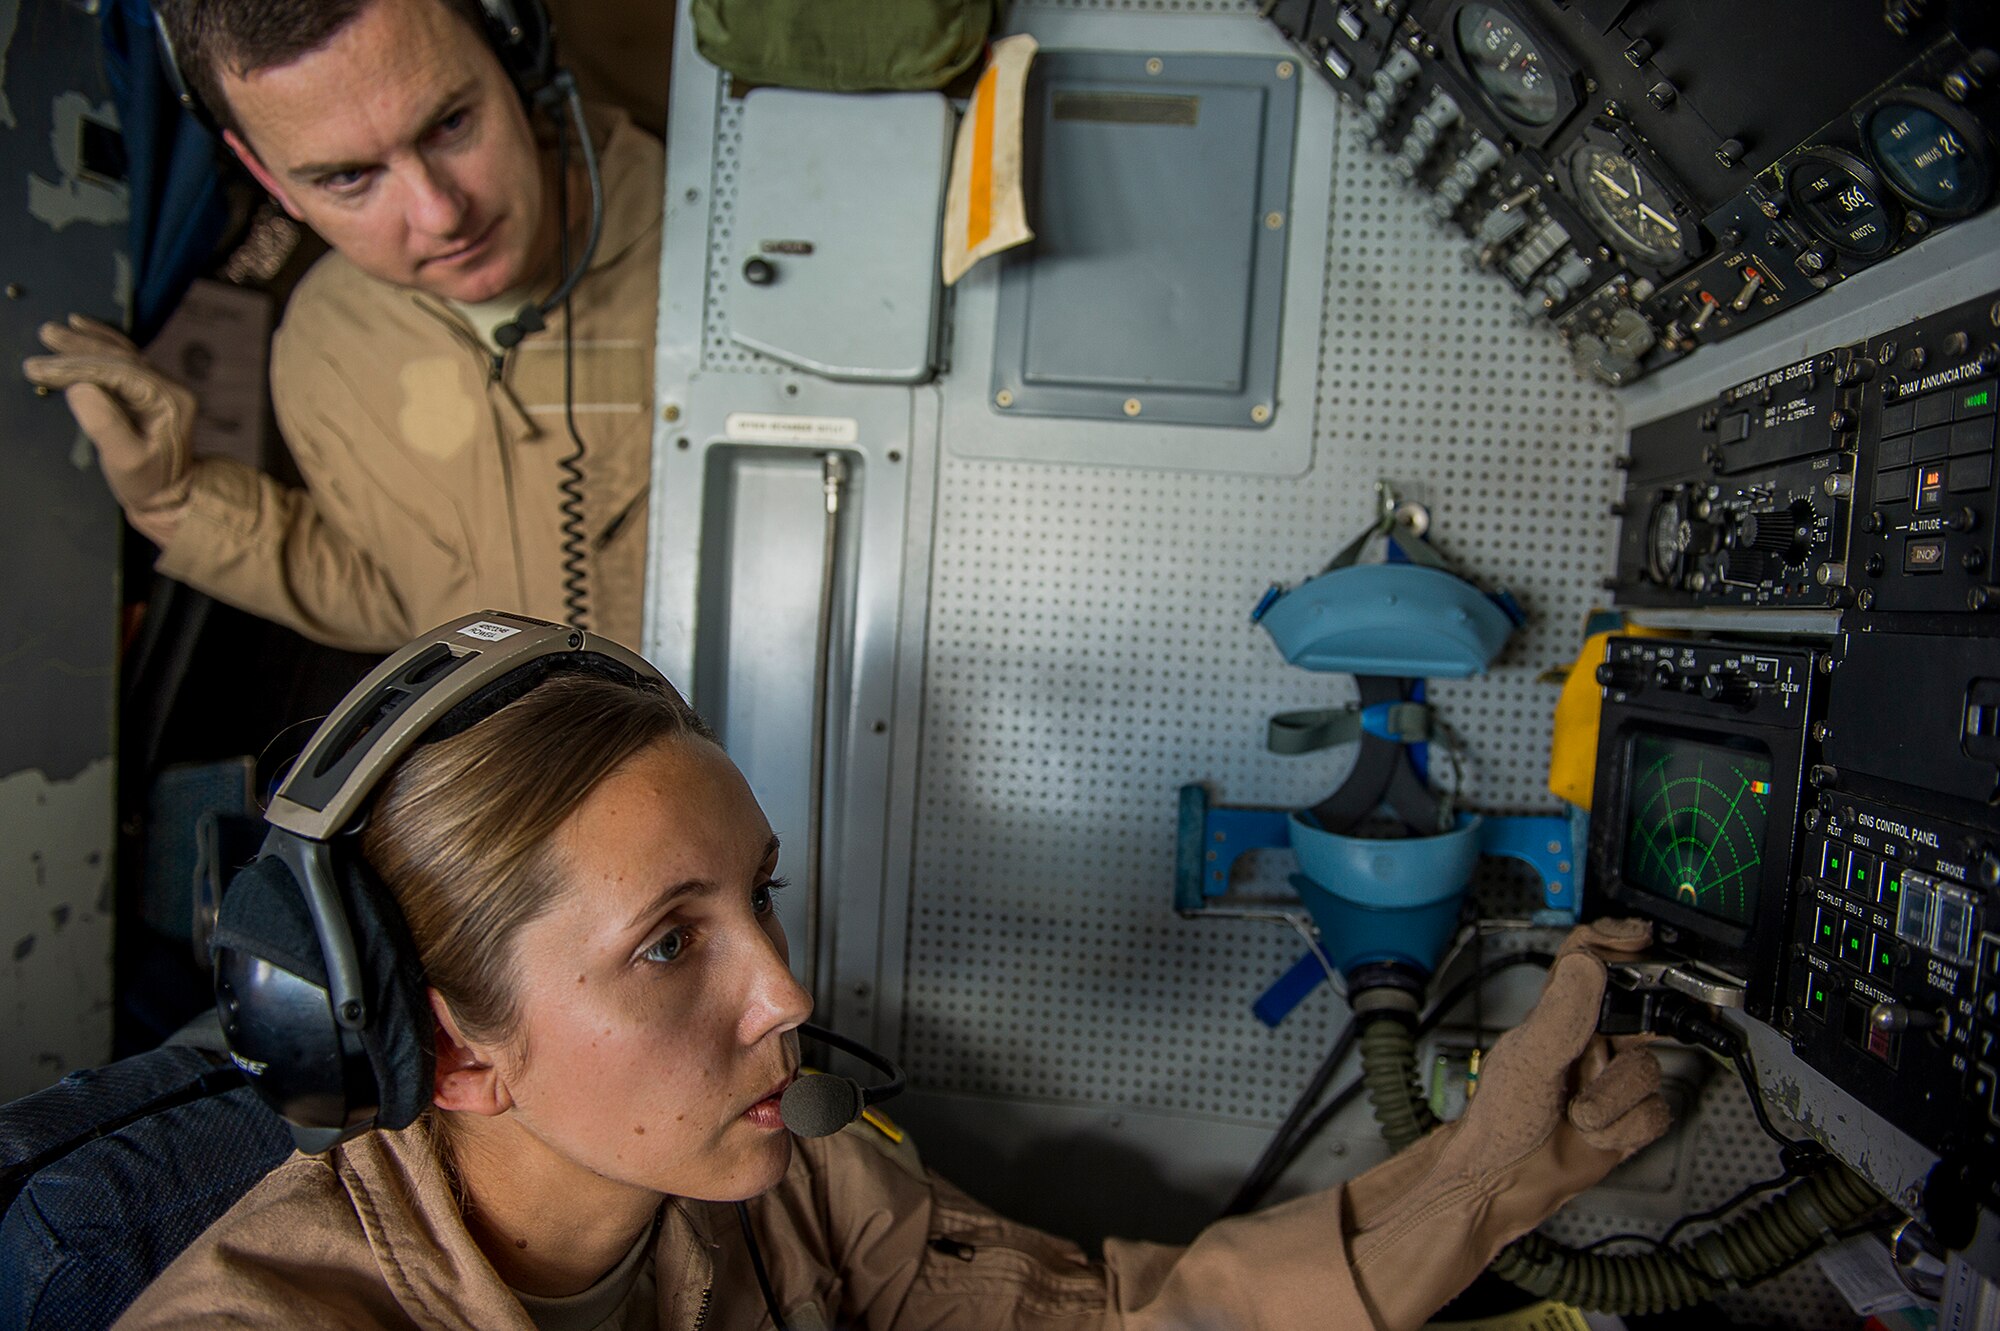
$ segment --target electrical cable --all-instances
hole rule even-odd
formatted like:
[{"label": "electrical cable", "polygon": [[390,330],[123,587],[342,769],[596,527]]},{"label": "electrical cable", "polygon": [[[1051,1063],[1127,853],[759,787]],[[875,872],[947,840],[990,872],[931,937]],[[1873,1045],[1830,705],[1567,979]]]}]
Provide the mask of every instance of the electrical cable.
[{"label": "electrical cable", "polygon": [[1291,1146],[1291,1139],[1353,1046],[1357,1033],[1357,1022],[1351,1015],[1283,1122],[1221,1213],[1224,1217],[1246,1213],[1260,1202],[1297,1153]]},{"label": "electrical cable", "polygon": [[755,1276],[776,1331],[789,1331],[788,1326],[778,1307],[778,1302],[751,1225],[746,1204],[739,1200],[734,1204]]},{"label": "electrical cable", "polygon": [[[559,120],[557,139],[557,206],[560,262],[566,278],[558,290],[563,317],[564,424],[574,447],[558,461],[561,527],[563,605],[567,622],[575,628],[588,629],[590,618],[584,524],[584,474],[581,464],[586,450],[574,419],[574,325],[570,294],[575,284],[572,279],[568,227],[568,129]],[[600,218],[601,197],[593,165],[593,232]],[[579,119],[578,134],[590,152],[588,132]]]}]

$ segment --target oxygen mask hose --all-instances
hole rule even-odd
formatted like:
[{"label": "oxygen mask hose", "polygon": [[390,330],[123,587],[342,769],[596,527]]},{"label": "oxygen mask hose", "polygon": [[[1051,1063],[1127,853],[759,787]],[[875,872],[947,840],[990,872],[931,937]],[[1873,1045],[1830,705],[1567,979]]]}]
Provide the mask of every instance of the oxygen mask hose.
[{"label": "oxygen mask hose", "polygon": [[1842,1235],[1883,1204],[1881,1198],[1851,1170],[1830,1159],[1786,1190],[1701,1236],[1647,1253],[1608,1254],[1579,1250],[1532,1231],[1505,1247],[1488,1269],[1531,1294],[1588,1310],[1628,1316],[1672,1311],[1769,1278]]},{"label": "oxygen mask hose", "polygon": [[1376,1016],[1365,1024],[1359,1038],[1364,1086],[1383,1136],[1395,1152],[1406,1149],[1438,1126],[1438,1120],[1416,1090],[1416,1044],[1413,1026],[1399,1016]]}]

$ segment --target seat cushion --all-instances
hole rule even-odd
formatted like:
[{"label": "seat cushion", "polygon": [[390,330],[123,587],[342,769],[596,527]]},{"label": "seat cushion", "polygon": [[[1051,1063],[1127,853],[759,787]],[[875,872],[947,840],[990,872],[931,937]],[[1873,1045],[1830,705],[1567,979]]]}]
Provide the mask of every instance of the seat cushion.
[{"label": "seat cushion", "polygon": [[[0,1222],[0,1325],[73,1331],[108,1326],[180,1251],[294,1149],[286,1126],[245,1086],[231,1090],[171,1104],[73,1148],[28,1177]],[[207,1057],[192,1049],[164,1049],[84,1074],[0,1110],[0,1148],[11,1165],[17,1148],[38,1133],[46,1141],[60,1125],[55,1113],[67,1110],[69,1136],[93,1120],[114,1123],[147,1101],[134,1099],[144,1086],[172,1096],[177,1086],[198,1092],[215,1070]],[[130,1069],[130,1065],[154,1059],[151,1069]],[[89,1094],[93,1077],[102,1100]],[[117,1104],[125,1113],[103,1112]]]}]

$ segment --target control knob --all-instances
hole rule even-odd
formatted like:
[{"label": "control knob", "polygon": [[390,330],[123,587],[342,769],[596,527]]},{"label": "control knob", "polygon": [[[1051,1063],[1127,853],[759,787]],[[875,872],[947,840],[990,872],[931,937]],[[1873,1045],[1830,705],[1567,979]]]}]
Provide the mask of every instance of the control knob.
[{"label": "control knob", "polygon": [[1748,711],[1754,706],[1759,687],[1757,682],[1735,671],[1715,670],[1704,675],[1700,683],[1700,693],[1704,699]]},{"label": "control knob", "polygon": [[1740,515],[1730,533],[1732,543],[1741,548],[1753,549],[1783,564],[1798,565],[1805,561],[1811,550],[1813,525],[1817,517],[1809,501],[1800,498],[1784,509],[1773,511],[1753,511]]},{"label": "control knob", "polygon": [[1633,691],[1643,686],[1647,675],[1640,663],[1627,659],[1623,660],[1609,660],[1597,666],[1595,673],[1596,681],[1604,688],[1625,692]]}]

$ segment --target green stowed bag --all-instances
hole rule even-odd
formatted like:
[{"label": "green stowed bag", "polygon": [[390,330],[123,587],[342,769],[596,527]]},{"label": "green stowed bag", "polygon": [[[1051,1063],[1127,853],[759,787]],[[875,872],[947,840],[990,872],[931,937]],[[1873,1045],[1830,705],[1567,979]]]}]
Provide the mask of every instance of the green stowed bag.
[{"label": "green stowed bag", "polygon": [[698,52],[738,80],[755,84],[830,91],[918,90],[942,87],[973,66],[981,54],[994,19],[996,0],[693,0],[691,17]]}]

